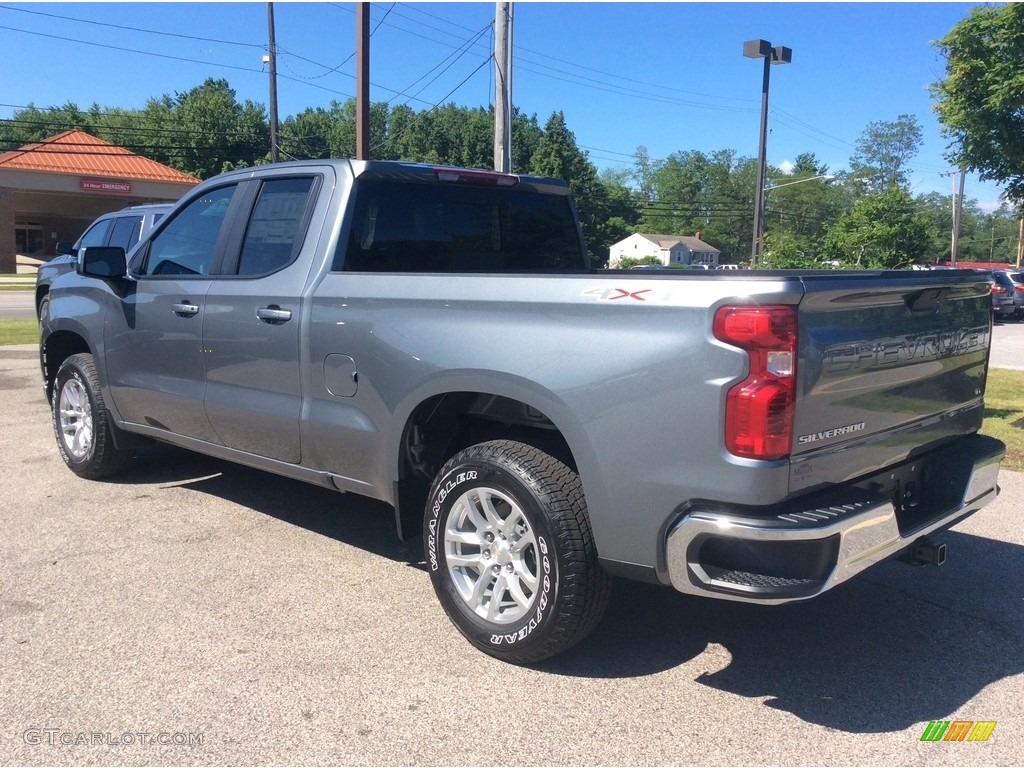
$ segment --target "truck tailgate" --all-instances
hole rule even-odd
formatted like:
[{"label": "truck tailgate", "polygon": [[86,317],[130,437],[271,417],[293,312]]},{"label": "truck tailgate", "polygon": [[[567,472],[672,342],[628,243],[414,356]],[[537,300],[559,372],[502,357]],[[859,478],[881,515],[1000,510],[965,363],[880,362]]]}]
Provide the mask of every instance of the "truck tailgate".
[{"label": "truck tailgate", "polygon": [[827,483],[842,482],[916,456],[953,439],[977,431],[982,421],[984,387],[991,336],[989,285],[987,274],[964,270],[926,272],[891,272],[837,277],[815,274],[802,277],[806,292],[798,311],[799,342],[798,385],[790,475],[790,493],[809,490]]}]

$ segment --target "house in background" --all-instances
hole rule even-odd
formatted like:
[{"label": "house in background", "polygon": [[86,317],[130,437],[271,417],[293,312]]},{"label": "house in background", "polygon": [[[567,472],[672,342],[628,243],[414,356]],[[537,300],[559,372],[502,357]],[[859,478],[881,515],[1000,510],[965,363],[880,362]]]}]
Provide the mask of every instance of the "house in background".
[{"label": "house in background", "polygon": [[684,266],[691,264],[706,264],[713,268],[718,265],[720,250],[699,239],[699,233],[695,236],[664,235],[636,233],[612,245],[609,250],[609,268],[617,268],[622,258],[640,259],[654,256],[663,265],[667,267],[673,264]]}]

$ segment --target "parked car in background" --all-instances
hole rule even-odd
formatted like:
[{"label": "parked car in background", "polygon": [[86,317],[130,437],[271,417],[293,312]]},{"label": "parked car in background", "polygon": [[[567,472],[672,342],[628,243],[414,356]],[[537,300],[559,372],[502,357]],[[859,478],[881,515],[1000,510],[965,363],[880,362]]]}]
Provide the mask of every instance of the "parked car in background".
[{"label": "parked car in background", "polygon": [[168,203],[130,206],[119,211],[104,214],[97,218],[74,243],[58,242],[56,248],[57,256],[39,267],[36,280],[35,303],[38,318],[42,317],[44,306],[48,301],[50,287],[56,277],[73,269],[80,249],[93,246],[112,246],[121,247],[128,253],[174,205]]},{"label": "parked car in background", "polygon": [[[994,282],[992,289],[992,309],[995,319],[1019,318],[1024,316],[1024,286],[1013,281],[1006,270],[992,270],[992,278]],[[1019,294],[1020,300],[1016,299]]]},{"label": "parked car in background", "polygon": [[1006,274],[1014,285],[1013,295],[1014,301],[1014,316],[1017,320],[1024,319],[1024,272],[1006,270]]}]

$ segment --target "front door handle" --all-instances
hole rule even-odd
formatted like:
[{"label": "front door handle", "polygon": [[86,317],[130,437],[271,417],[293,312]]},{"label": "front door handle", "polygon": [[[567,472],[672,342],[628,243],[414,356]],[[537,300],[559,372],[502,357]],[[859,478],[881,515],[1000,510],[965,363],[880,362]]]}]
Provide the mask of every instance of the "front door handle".
[{"label": "front door handle", "polygon": [[292,315],[291,311],[283,309],[276,305],[269,305],[271,306],[257,309],[256,314],[258,318],[269,324],[278,324],[283,323],[291,319]]},{"label": "front door handle", "polygon": [[193,304],[187,301],[180,303],[176,303],[171,306],[175,314],[184,317],[195,316],[199,311],[199,306]]}]

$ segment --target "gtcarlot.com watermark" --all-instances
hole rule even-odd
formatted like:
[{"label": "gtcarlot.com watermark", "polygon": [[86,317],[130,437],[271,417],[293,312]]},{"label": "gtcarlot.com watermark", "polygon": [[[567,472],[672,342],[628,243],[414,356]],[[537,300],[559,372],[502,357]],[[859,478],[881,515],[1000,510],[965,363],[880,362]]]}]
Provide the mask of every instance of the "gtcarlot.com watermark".
[{"label": "gtcarlot.com watermark", "polygon": [[178,746],[187,747],[202,746],[205,735],[201,732],[144,732],[76,731],[63,728],[28,728],[22,734],[24,742],[29,745],[60,746]]}]

